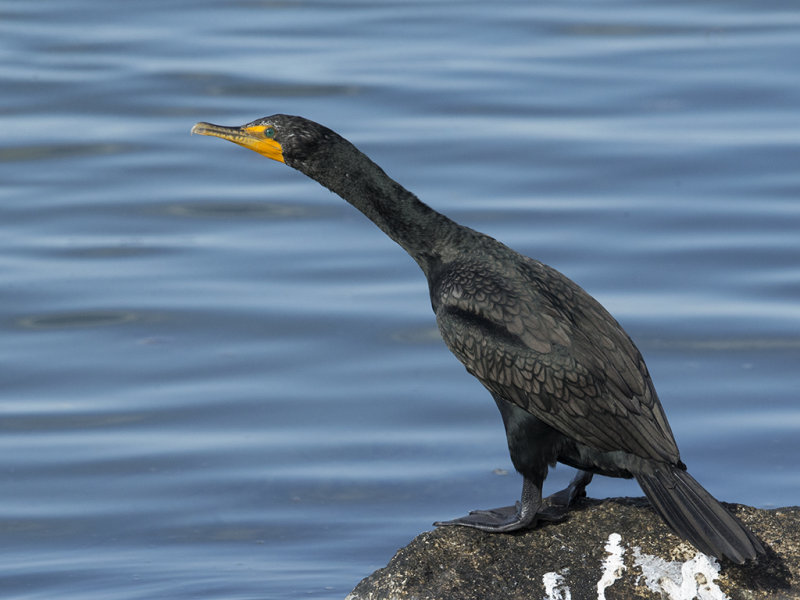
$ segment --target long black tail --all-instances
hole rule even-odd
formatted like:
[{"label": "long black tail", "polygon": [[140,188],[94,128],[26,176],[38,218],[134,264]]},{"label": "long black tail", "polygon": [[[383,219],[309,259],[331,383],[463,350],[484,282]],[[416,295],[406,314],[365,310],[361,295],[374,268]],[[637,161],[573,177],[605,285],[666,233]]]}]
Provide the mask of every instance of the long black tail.
[{"label": "long black tail", "polygon": [[689,541],[701,552],[720,558],[725,557],[739,564],[764,553],[764,548],[756,537],[691,476],[688,472],[678,467],[662,464],[654,468],[652,472],[636,474],[636,479],[657,512],[678,535]]}]

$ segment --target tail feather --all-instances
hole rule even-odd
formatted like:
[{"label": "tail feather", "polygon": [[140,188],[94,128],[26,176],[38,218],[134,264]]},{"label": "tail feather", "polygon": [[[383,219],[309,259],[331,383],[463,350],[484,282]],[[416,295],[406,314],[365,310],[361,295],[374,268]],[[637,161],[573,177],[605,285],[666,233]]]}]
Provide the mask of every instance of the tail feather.
[{"label": "tail feather", "polygon": [[651,472],[635,474],[637,481],[658,513],[677,534],[690,542],[700,551],[720,558],[725,557],[739,564],[764,553],[764,548],[756,537],[691,476],[686,470],[669,465],[660,465]]}]

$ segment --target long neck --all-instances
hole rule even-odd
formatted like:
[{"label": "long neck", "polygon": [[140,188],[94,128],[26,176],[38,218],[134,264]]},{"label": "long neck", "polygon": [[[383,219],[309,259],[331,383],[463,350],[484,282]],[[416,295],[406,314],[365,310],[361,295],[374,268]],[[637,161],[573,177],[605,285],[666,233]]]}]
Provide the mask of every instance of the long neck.
[{"label": "long neck", "polygon": [[427,275],[434,263],[439,261],[448,248],[457,243],[462,231],[469,231],[422,202],[413,194],[394,181],[377,165],[345,139],[341,138],[322,158],[297,166],[299,170],[340,196],[359,210],[409,253]]}]

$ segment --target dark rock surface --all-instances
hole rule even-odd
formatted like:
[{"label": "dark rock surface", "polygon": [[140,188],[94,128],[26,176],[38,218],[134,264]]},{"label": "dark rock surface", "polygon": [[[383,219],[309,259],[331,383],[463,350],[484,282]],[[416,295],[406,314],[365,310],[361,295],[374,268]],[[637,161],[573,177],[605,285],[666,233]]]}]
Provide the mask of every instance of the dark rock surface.
[{"label": "dark rock surface", "polygon": [[739,505],[726,505],[768,546],[768,554],[756,564],[739,565],[705,556],[671,533],[644,499],[619,498],[603,500],[582,499],[563,522],[544,524],[536,529],[514,534],[490,534],[462,527],[440,528],[417,536],[410,544],[397,552],[388,565],[361,581],[346,600],[609,600],[616,599],[701,600],[800,599],[800,506],[766,510]]}]

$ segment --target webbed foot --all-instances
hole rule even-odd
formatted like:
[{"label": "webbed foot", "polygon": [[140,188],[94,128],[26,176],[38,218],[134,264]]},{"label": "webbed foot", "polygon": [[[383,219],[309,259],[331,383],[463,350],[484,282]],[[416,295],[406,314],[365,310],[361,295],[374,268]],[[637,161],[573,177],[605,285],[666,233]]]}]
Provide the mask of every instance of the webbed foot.
[{"label": "webbed foot", "polygon": [[555,508],[566,509],[573,504],[577,499],[586,496],[586,488],[591,481],[593,476],[590,472],[579,470],[568,486],[568,487],[553,494],[544,499],[544,504],[549,507]]},{"label": "webbed foot", "polygon": [[470,527],[489,532],[508,532],[523,529],[535,525],[536,519],[536,513],[530,514],[523,510],[521,503],[516,503],[516,505],[484,510],[471,511],[468,515],[452,520],[434,523],[435,526],[443,526],[458,525]]},{"label": "webbed foot", "polygon": [[541,520],[553,521],[562,519],[564,511],[548,506],[543,506],[541,495],[541,488],[526,478],[524,481],[521,501],[512,506],[483,510],[472,511],[466,516],[447,521],[434,523],[435,526],[448,526],[457,525],[470,527],[489,532],[510,532],[533,527]]}]

